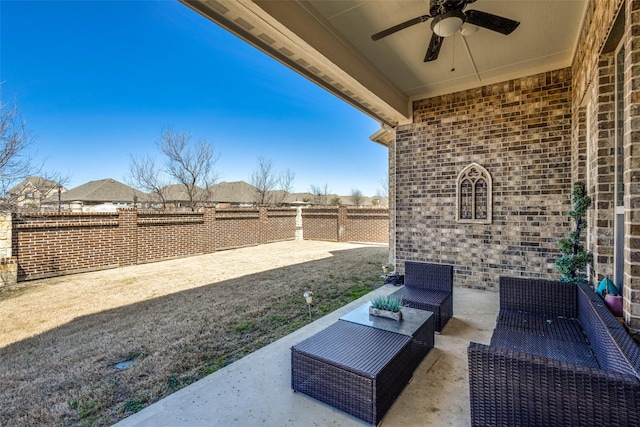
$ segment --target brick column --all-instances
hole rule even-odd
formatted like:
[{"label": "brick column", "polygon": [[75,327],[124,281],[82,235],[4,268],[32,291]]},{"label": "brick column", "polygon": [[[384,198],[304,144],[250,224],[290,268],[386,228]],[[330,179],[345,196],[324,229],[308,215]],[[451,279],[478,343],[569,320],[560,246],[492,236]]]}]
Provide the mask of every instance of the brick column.
[{"label": "brick column", "polygon": [[118,210],[118,225],[120,233],[120,241],[118,258],[120,266],[128,266],[137,264],[137,246],[138,242],[137,235],[137,221],[138,213],[136,208],[123,208]]},{"label": "brick column", "polygon": [[347,241],[347,230],[348,224],[347,207],[342,205],[338,207],[338,242],[342,242]]},{"label": "brick column", "polygon": [[259,244],[263,244],[267,243],[267,229],[269,220],[268,219],[268,213],[267,206],[263,205],[259,207]]},{"label": "brick column", "polygon": [[214,253],[216,249],[216,234],[215,230],[216,224],[216,209],[213,207],[208,207],[208,206],[204,208],[203,222],[204,221],[203,227],[202,236],[201,236],[203,244],[202,250],[204,254]]}]

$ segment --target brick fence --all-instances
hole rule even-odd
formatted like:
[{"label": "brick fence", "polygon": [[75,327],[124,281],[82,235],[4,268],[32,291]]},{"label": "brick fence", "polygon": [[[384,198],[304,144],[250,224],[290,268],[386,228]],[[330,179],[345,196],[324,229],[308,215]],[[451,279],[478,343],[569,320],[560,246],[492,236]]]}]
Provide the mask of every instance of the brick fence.
[{"label": "brick fence", "polygon": [[0,261],[0,286],[21,281],[94,270],[127,266],[175,258],[211,253],[215,251],[278,241],[299,239],[388,243],[389,215],[387,208],[354,208],[341,206],[336,208],[237,208],[221,209],[207,208],[202,212],[155,212],[132,209],[121,209],[116,213],[43,213],[6,217],[4,239],[0,235],[0,244],[7,242],[5,254],[11,253]]}]

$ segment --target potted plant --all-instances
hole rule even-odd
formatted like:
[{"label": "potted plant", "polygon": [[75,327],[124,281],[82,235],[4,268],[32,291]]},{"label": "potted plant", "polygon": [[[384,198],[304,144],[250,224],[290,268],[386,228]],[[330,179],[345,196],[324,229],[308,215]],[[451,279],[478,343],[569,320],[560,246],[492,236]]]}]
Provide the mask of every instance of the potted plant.
[{"label": "potted plant", "polygon": [[562,254],[555,264],[557,269],[561,274],[561,281],[577,283],[586,281],[585,268],[592,261],[593,253],[586,251],[581,239],[581,235],[587,224],[585,219],[587,211],[591,204],[591,198],[586,194],[586,190],[584,182],[576,182],[573,186],[572,193],[573,209],[567,213],[575,221],[575,226],[573,230],[569,232],[568,238],[561,239],[558,244]]},{"label": "potted plant", "polygon": [[369,314],[371,315],[393,319],[398,321],[402,320],[401,303],[402,301],[400,297],[391,295],[384,295],[372,297],[370,306],[369,307]]}]

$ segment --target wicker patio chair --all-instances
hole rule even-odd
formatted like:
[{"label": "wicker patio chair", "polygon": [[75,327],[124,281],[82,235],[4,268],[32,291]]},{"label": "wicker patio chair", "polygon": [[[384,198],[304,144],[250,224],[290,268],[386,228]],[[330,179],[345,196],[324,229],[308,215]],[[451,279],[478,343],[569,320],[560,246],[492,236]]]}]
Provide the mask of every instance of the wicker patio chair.
[{"label": "wicker patio chair", "polygon": [[452,265],[407,261],[405,265],[404,286],[391,295],[402,297],[402,304],[410,307],[435,312],[435,331],[440,332],[449,319],[453,314],[453,281],[454,271]]}]

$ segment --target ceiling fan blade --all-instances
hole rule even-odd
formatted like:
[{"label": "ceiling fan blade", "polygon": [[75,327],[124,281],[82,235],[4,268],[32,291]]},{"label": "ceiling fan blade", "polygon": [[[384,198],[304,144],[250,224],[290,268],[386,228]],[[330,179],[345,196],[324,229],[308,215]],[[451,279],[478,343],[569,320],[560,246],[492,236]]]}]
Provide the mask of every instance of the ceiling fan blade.
[{"label": "ceiling fan blade", "polygon": [[387,36],[396,32],[414,25],[420,23],[425,22],[432,17],[429,15],[422,15],[424,16],[417,17],[384,30],[371,36],[371,40],[375,41]]},{"label": "ceiling fan blade", "polygon": [[433,32],[424,61],[425,62],[435,61],[438,57],[440,49],[444,40],[444,37],[439,36]]},{"label": "ceiling fan blade", "polygon": [[476,10],[469,10],[465,12],[466,22],[481,27],[507,35],[514,31],[519,26],[520,22],[484,12]]}]

